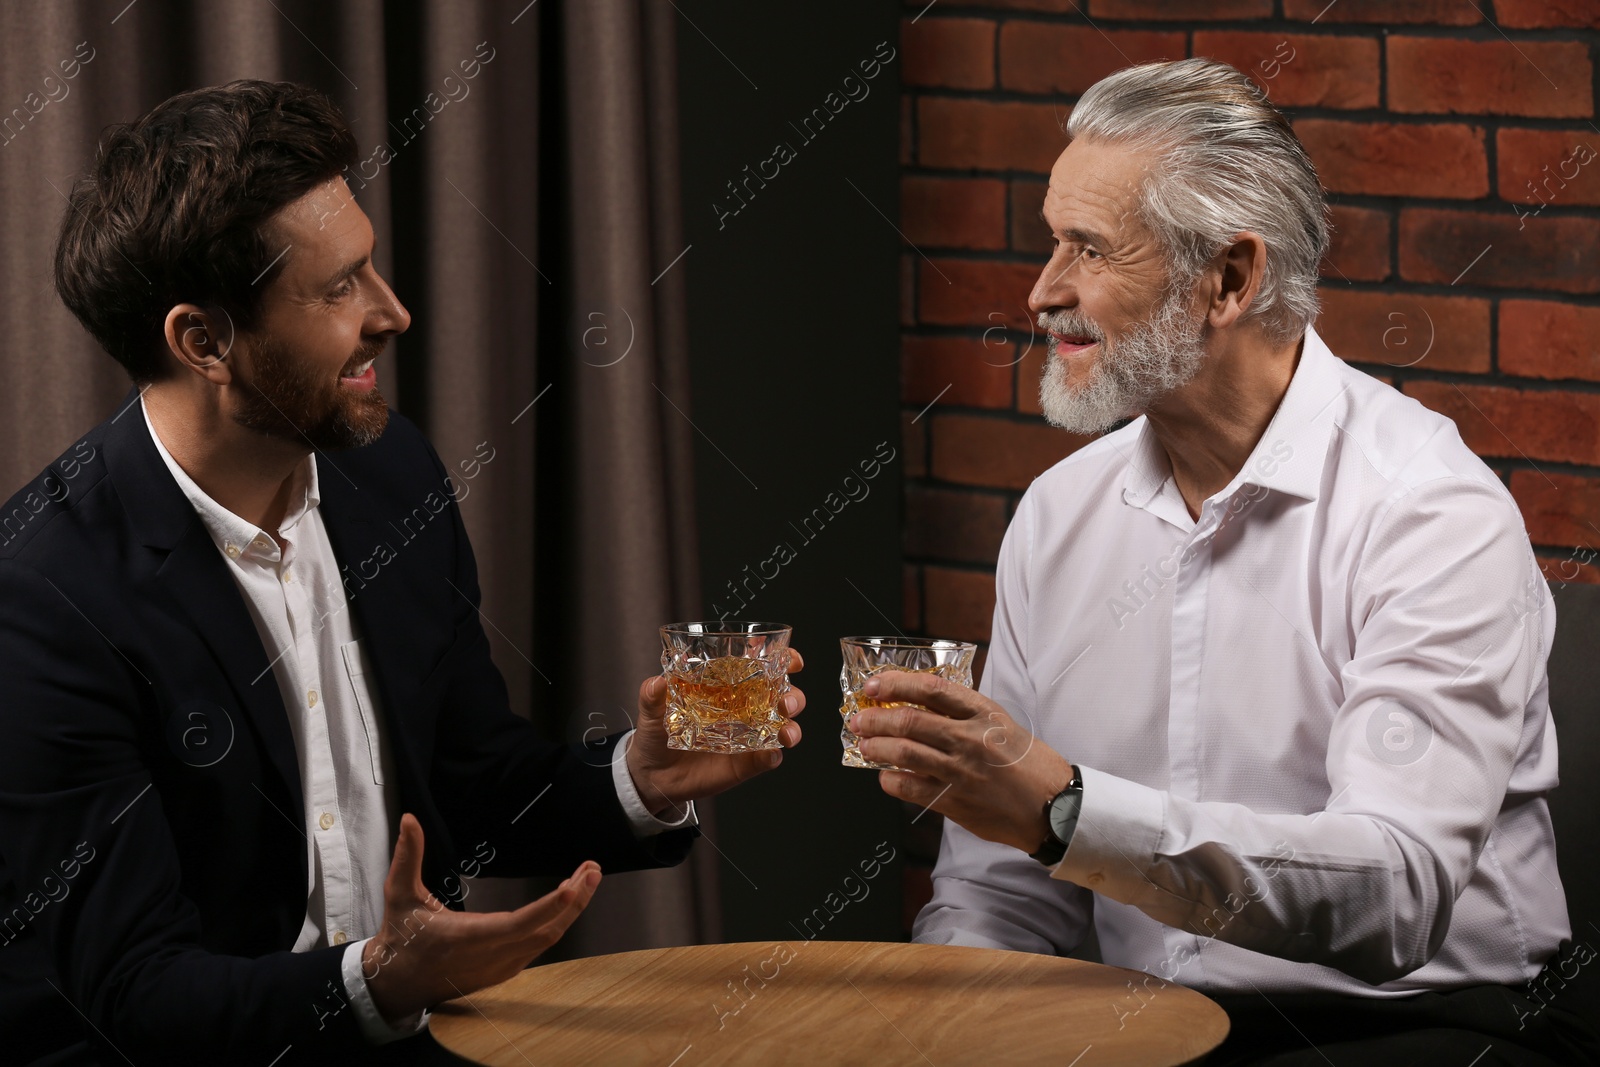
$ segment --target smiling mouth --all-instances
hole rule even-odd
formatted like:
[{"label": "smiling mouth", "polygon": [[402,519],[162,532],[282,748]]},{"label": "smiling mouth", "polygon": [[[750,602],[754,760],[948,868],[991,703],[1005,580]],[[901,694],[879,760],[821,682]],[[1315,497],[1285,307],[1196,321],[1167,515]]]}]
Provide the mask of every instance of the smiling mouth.
[{"label": "smiling mouth", "polygon": [[1090,347],[1099,342],[1095,338],[1084,336],[1065,335],[1051,331],[1049,335],[1056,343],[1060,347],[1064,348],[1070,352]]},{"label": "smiling mouth", "polygon": [[348,373],[341,374],[339,381],[340,387],[364,394],[372,392],[376,386],[376,375],[373,366],[376,357],[363,362],[350,369]]}]

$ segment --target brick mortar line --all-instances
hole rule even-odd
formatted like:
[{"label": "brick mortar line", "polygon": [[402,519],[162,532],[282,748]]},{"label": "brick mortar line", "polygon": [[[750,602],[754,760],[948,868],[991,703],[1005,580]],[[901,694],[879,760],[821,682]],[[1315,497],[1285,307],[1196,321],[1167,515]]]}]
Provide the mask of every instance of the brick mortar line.
[{"label": "brick mortar line", "polygon": [[[1567,393],[1575,395],[1591,395],[1600,392],[1600,379],[1563,378],[1553,379],[1499,373],[1428,369],[1419,366],[1397,367],[1381,362],[1376,363],[1340,356],[1343,361],[1371,376],[1393,378],[1396,387],[1412,382],[1433,382],[1462,385],[1501,387],[1524,393]],[[937,402],[919,408],[901,401],[903,412],[912,413],[926,409],[932,414],[956,414],[1003,418],[1009,414],[1033,423],[1048,425],[1041,415],[1018,411],[1015,407],[991,408],[948,402]]]},{"label": "brick mortar line", "polygon": [[[1387,211],[1393,214],[1408,208],[1428,208],[1442,210],[1466,210],[1470,213],[1501,218],[1520,218],[1512,208],[1531,206],[1532,201],[1515,199],[1498,192],[1475,198],[1451,198],[1435,196],[1411,196],[1399,194],[1343,192],[1327,191],[1326,196],[1331,207],[1345,206]],[[1022,171],[986,171],[969,168],[964,169],[904,166],[901,170],[901,178],[907,177],[956,181],[1047,182],[1048,174]],[[1556,212],[1550,217],[1561,218],[1600,217],[1600,204],[1582,204],[1550,202],[1538,215],[1542,219],[1546,211]],[[1600,146],[1600,135],[1595,135],[1591,147]],[[955,248],[960,246],[939,246],[926,245],[922,247]],[[1550,130],[1530,132],[1571,132]]]},{"label": "brick mortar line", "polygon": [[[1448,116],[1452,121],[1438,121],[1441,116],[1369,112],[1342,112],[1335,115],[1293,115],[1289,117],[1341,123],[1358,127],[1387,126],[1457,126],[1483,129],[1486,156],[1493,145],[1498,160],[1497,140],[1500,132],[1587,134],[1594,142],[1600,142],[1600,117],[1585,119],[1534,118],[1498,115],[1464,115]],[[1048,178],[1048,170],[1030,170],[1014,167],[991,168],[943,166],[915,160],[900,166],[902,176],[954,179],[982,179],[1012,181],[1041,181]],[[1481,203],[1505,198],[1495,192],[1482,197],[1452,199],[1451,203]],[[1392,194],[1344,193],[1329,194],[1335,197],[1362,197],[1387,196]],[[1498,178],[1497,169],[1487,171],[1490,178]]]},{"label": "brick mortar line", "polygon": [[[1008,262],[1020,259],[1025,260],[1031,255],[1046,256],[1044,252],[1035,253],[1011,248],[982,248],[954,245],[937,245],[925,240],[914,245],[930,258],[938,257],[976,262]],[[1516,221],[1519,217],[1514,211],[1497,209],[1511,207],[1511,202],[1502,201],[1494,205],[1483,202],[1464,201],[1458,203],[1496,208],[1496,210],[1464,210],[1433,203],[1406,204],[1405,207],[1434,211],[1443,211],[1505,222]],[[1593,207],[1576,207],[1564,209],[1566,213],[1555,215],[1540,214],[1538,221],[1548,218],[1563,220],[1600,220],[1600,204]],[[1390,210],[1375,205],[1335,202],[1332,207],[1356,207],[1371,210]],[[911,244],[902,244],[901,251],[914,250]],[[1399,222],[1397,215],[1390,215],[1394,221]]]},{"label": "brick mortar line", "polygon": [[[1555,476],[1567,477],[1594,484],[1595,489],[1600,489],[1600,466],[1553,460],[1524,460],[1520,456],[1491,455],[1478,457],[1510,488],[1512,474],[1521,473],[1539,478]],[[905,484],[909,487],[914,483],[921,489],[973,490],[987,492],[1016,494],[1018,502],[1027,490],[985,483],[952,482],[947,479],[929,477],[907,480]],[[1008,525],[1014,516],[1016,504],[1012,504],[1006,511],[1005,521]],[[1029,483],[1049,470],[1045,467],[1031,477]]]},{"label": "brick mortar line", "polygon": [[[1600,293],[1577,293],[1555,288],[1523,288],[1453,285],[1444,282],[1426,281],[1399,276],[1392,260],[1390,279],[1384,281],[1362,280],[1347,280],[1335,275],[1320,275],[1324,287],[1332,291],[1391,292],[1398,296],[1418,295],[1429,296],[1468,296],[1486,299],[1541,300],[1566,303],[1586,307],[1600,305]],[[1044,264],[1009,251],[957,250],[959,255],[940,254],[940,262],[954,261],[977,264],[997,264],[1009,266],[1038,266],[1041,270]],[[916,326],[984,330],[977,324],[924,322],[919,320]],[[914,328],[902,324],[901,330]],[[1398,251],[1391,246],[1391,256]]]},{"label": "brick mortar line", "polygon": [[[1049,426],[1042,416],[1010,409],[962,407],[952,405],[934,404],[929,414],[956,415],[967,417],[981,417],[989,421],[1017,424],[1045,426]],[[901,413],[913,413],[919,409],[911,405],[903,405]]]},{"label": "brick mortar line", "polygon": [[992,575],[995,569],[995,564],[969,561],[948,561],[941,558],[917,556],[919,557],[905,557],[909,560],[914,560],[921,566],[935,566],[946,569],[968,573]]},{"label": "brick mortar line", "polygon": [[[1600,307],[1600,294],[1577,294],[1554,289],[1497,289],[1477,287],[1451,286],[1446,283],[1396,280],[1387,283],[1380,281],[1359,281],[1345,282],[1332,276],[1323,276],[1323,289],[1329,292],[1351,292],[1369,295],[1390,295],[1398,299],[1414,297],[1459,297],[1486,300],[1507,300],[1551,303],[1586,309]],[[926,333],[911,333],[911,336],[982,338],[985,331],[996,328],[995,323],[986,327],[980,324],[921,321],[913,325],[901,325],[902,334],[912,331],[931,331]],[[1018,327],[1007,327],[1020,334],[1025,331]]]},{"label": "brick mortar line", "polygon": [[[1532,206],[1529,201],[1507,199],[1502,197],[1452,200],[1434,197],[1409,197],[1396,207],[1391,207],[1385,202],[1398,198],[1389,194],[1371,193],[1329,193],[1329,207],[1348,207],[1387,212],[1396,223],[1400,212],[1407,209],[1420,209],[1455,212],[1486,218],[1514,221],[1522,218],[1513,208]],[[940,245],[925,241],[916,244],[922,251],[976,257],[1004,255],[1029,255],[1026,251],[1012,248],[996,249],[954,245]],[[1552,202],[1539,212],[1535,220],[1551,219],[1600,219],[1600,205],[1575,204],[1564,206]],[[1006,237],[1010,240],[1011,225],[1008,220]],[[902,249],[912,248],[911,244],[903,244]],[[1600,137],[1596,137],[1596,145],[1600,147]],[[979,177],[964,180],[984,180]]]},{"label": "brick mortar line", "polygon": [[1008,523],[1013,516],[1016,504],[1027,490],[981,484],[952,482],[944,479],[928,475],[913,479],[905,479],[907,485],[911,482],[926,483],[934,487],[944,488],[981,489],[1004,493],[1015,497],[1007,516]]},{"label": "brick mortar line", "polygon": [[[1424,209],[1450,211],[1512,221],[1520,218],[1513,208],[1533,206],[1529,201],[1509,199],[1502,196],[1451,200],[1435,197],[1401,197],[1397,195],[1373,193],[1332,193],[1329,202],[1332,207],[1344,206],[1388,211],[1398,220],[1398,213],[1407,209]],[[1600,218],[1600,205],[1574,204],[1562,205],[1552,202],[1539,212],[1537,219],[1549,218],[1566,219]],[[1401,200],[1394,208],[1379,201],[1392,201]],[[1595,145],[1600,152],[1600,137],[1595,137]]]},{"label": "brick mortar line", "polygon": [[[1513,41],[1565,41],[1577,36],[1600,39],[1600,29],[1578,26],[1510,27],[1493,20],[1457,25],[1428,22],[1335,21],[1315,22],[1284,16],[1214,19],[1191,17],[1168,19],[1094,17],[1092,22],[1080,13],[1014,8],[972,6],[946,0],[929,17],[935,19],[965,18],[997,23],[1020,22],[1075,26],[1090,29],[1177,33],[1210,31],[1279,32],[1287,30],[1306,36],[1339,36],[1416,37],[1503,41],[1500,30]],[[923,3],[907,3],[907,14],[920,8]],[[901,16],[902,26],[909,22],[908,15]]]},{"label": "brick mortar line", "polygon": [[972,573],[975,568],[977,572],[993,577],[996,567],[996,560],[980,561],[959,561],[933,557],[908,557],[908,561],[915,560],[914,565],[925,568],[930,567],[935,567]]},{"label": "brick mortar line", "polygon": [[[990,563],[951,560],[943,557],[921,556],[904,556],[903,565],[918,568],[918,577],[925,583],[927,567],[935,567],[959,572],[993,576],[998,562]],[[1544,561],[1557,562],[1567,557],[1575,546],[1571,545],[1534,541],[1530,539],[1530,547],[1538,558]],[[919,589],[919,596],[925,595],[925,591]],[[925,602],[921,602],[922,609],[926,610]]]},{"label": "brick mortar line", "polygon": [[1491,377],[1483,372],[1428,370],[1420,367],[1394,368],[1392,372],[1383,369],[1388,365],[1361,363],[1359,369],[1376,371],[1394,377],[1397,384],[1416,382],[1431,382],[1463,386],[1500,387],[1527,394],[1550,393],[1566,393],[1583,396],[1600,393],[1600,381],[1577,379],[1546,379],[1505,375]]},{"label": "brick mortar line", "polygon": [[[1399,380],[1445,380],[1422,377],[1429,374],[1449,374],[1466,376],[1459,384],[1502,384],[1529,392],[1552,391],[1585,392],[1600,390],[1600,378],[1570,377],[1555,378],[1497,370],[1483,371],[1434,370],[1417,366],[1398,365],[1352,356],[1339,356],[1345,363],[1376,376],[1395,377]],[[953,401],[933,402],[933,410],[949,411],[957,407],[983,411],[1014,411],[1034,417],[1034,413],[1021,411],[1015,407],[1015,398],[1012,403],[1003,406],[963,404]],[[911,337],[930,339],[980,340],[976,337],[958,334],[902,334],[902,338]],[[1491,308],[1490,338],[1497,337],[1495,309]],[[908,414],[923,410],[909,401],[901,400]],[[1020,375],[1012,373],[1013,380]]]},{"label": "brick mortar line", "polygon": [[1396,278],[1387,282],[1366,280],[1350,281],[1324,276],[1324,289],[1337,292],[1383,293],[1398,296],[1467,296],[1477,298],[1504,300],[1534,300],[1552,303],[1562,303],[1580,307],[1600,307],[1600,294],[1585,294],[1567,293],[1559,290],[1499,289],[1484,287],[1469,287],[1439,282],[1419,282]]},{"label": "brick mortar line", "polygon": [[[1280,105],[1274,102],[1292,121],[1302,119],[1342,120],[1354,122],[1386,121],[1396,125],[1419,124],[1481,124],[1488,121],[1542,123],[1553,127],[1576,126],[1595,121],[1597,112],[1576,116],[1528,115],[1514,113],[1469,112],[1397,111],[1385,106],[1357,108],[1338,108],[1319,105]],[[984,89],[929,85],[903,86],[901,96],[914,95],[931,99],[993,103],[1052,104],[1062,107],[1073,107],[1083,94],[1054,91],[1033,91],[1000,87]],[[1600,94],[1592,97],[1593,103],[1600,104]]]},{"label": "brick mortar line", "polygon": [[[1498,380],[1510,379],[1514,381],[1517,376],[1503,374],[1499,365],[1500,311],[1500,301],[1490,301],[1488,309],[1489,319],[1488,323],[1490,364],[1488,374]],[[1568,379],[1558,379],[1563,382]]]},{"label": "brick mortar line", "polygon": [[1590,89],[1592,102],[1600,105],[1600,43],[1593,43],[1590,50],[1591,72],[1592,77]]},{"label": "brick mortar line", "polygon": [[[1554,460],[1528,460],[1518,456],[1478,457],[1491,467],[1503,467],[1508,474],[1519,471],[1536,475],[1553,474],[1600,481],[1600,465],[1583,464]],[[1026,490],[984,483],[954,482],[931,475],[903,479],[903,487],[915,486],[920,489],[935,489],[955,491],[968,491],[1011,498],[1012,509],[1019,502]]]},{"label": "brick mortar line", "polygon": [[1600,465],[1590,465],[1551,460],[1530,461],[1518,456],[1511,457],[1497,457],[1493,460],[1494,464],[1506,467],[1508,474],[1520,471],[1536,475],[1543,474],[1556,474],[1583,478],[1600,479]]},{"label": "brick mortar line", "polygon": [[[986,499],[1003,498],[1009,494],[1007,490],[991,486],[974,486],[958,483],[947,490],[945,486],[937,486],[915,485],[916,488],[924,490],[935,489],[941,491],[948,491],[962,495],[982,497]],[[910,488],[915,481],[920,483],[921,479],[903,479],[903,486]]]}]

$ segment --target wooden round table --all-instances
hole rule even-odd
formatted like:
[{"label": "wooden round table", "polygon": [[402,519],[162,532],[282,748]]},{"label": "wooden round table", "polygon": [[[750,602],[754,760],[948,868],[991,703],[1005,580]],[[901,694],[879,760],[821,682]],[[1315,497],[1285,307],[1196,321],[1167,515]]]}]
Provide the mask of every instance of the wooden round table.
[{"label": "wooden round table", "polygon": [[1196,1061],[1224,1040],[1230,1024],[1220,1006],[1198,993],[1136,971],[1020,952],[897,943],[794,941],[724,944],[638,951],[553,964],[524,971],[507,982],[439,1006],[430,1020],[433,1038],[456,1055],[492,1067],[637,1064],[643,1067],[697,1067],[710,1064],[819,1064],[996,1065],[1050,1064],[1078,1067],[1118,1064],[1166,1067]]}]

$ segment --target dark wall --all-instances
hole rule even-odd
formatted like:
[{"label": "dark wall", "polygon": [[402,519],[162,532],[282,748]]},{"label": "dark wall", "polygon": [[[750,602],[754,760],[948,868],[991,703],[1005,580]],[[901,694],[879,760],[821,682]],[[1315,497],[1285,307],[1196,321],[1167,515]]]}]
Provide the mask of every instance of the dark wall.
[{"label": "dark wall", "polygon": [[725,940],[901,938],[899,859],[878,871],[871,861],[902,852],[899,804],[881,793],[874,773],[840,766],[838,638],[852,634],[894,632],[899,620],[901,451],[898,424],[897,142],[900,66],[897,11],[892,3],[830,0],[797,8],[699,0],[678,4],[684,207],[690,249],[676,269],[687,269],[702,578],[706,614],[789,622],[808,665],[794,680],[808,693],[804,740],[779,769],[719,800],[711,844],[721,853]]}]

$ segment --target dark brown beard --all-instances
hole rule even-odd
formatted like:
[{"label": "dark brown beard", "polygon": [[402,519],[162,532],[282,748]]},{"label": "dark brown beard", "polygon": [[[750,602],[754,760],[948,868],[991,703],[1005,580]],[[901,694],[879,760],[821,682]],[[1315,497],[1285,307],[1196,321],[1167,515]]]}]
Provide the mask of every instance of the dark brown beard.
[{"label": "dark brown beard", "polygon": [[[271,338],[264,338],[254,347],[254,383],[240,383],[245,398],[234,419],[241,425],[261,433],[307,445],[319,451],[341,450],[371,444],[381,436],[387,424],[388,404],[376,388],[365,394],[343,389],[295,359],[284,346]],[[383,344],[363,346],[352,361],[357,363],[378,356]]]}]

